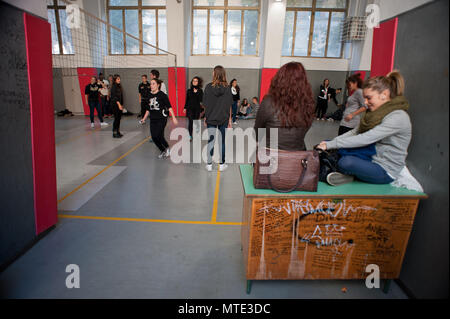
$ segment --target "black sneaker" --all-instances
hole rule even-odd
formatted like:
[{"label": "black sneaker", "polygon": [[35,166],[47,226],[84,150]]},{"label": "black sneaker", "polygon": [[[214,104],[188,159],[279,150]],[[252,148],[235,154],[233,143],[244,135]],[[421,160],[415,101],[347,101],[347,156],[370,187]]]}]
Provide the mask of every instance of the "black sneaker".
[{"label": "black sneaker", "polygon": [[327,183],[333,186],[337,186],[353,182],[354,181],[354,177],[350,175],[346,175],[338,172],[333,172],[327,175]]}]

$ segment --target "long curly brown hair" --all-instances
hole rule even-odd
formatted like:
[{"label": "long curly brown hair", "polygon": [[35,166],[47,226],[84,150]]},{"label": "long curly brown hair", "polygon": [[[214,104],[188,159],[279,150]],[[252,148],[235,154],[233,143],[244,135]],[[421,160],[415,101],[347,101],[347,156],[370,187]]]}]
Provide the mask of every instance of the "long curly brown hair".
[{"label": "long curly brown hair", "polygon": [[303,126],[310,127],[314,117],[315,104],[311,87],[308,81],[305,70],[302,64],[297,62],[290,62],[281,67],[272,79],[269,91],[269,95],[271,96],[276,113],[283,127],[299,127]]}]

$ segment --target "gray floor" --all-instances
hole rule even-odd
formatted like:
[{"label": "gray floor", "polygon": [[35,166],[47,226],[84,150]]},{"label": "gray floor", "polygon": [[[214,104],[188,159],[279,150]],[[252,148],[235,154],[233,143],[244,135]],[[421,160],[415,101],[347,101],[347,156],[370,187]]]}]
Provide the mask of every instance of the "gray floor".
[{"label": "gray floor", "polygon": [[[231,165],[226,172],[221,172],[216,221],[231,224],[202,224],[194,222],[209,222],[212,217],[217,172],[207,172],[202,164],[177,164],[155,158],[159,153],[155,145],[145,140],[149,134],[148,125],[139,126],[134,116],[122,118],[122,132],[126,135],[121,139],[112,139],[111,127],[90,129],[88,117],[80,116],[55,119],[59,210],[59,222],[53,230],[0,275],[0,295],[9,298],[338,298],[407,298],[394,282],[389,293],[385,294],[379,289],[367,289],[363,281],[255,281],[250,296],[245,293],[245,270],[240,248],[240,226],[231,223],[241,223],[243,193],[237,164]],[[322,140],[336,135],[338,123],[315,121],[305,140],[309,148]],[[65,283],[67,275],[65,270],[68,263],[80,266],[80,289],[67,289]],[[94,219],[90,217],[132,218],[139,220]],[[254,121],[241,121],[238,126],[248,128]],[[185,119],[180,119],[179,126],[185,126]],[[173,124],[167,126],[166,138]],[[72,215],[78,218],[67,218],[62,215]],[[347,293],[340,291],[345,286]]]}]

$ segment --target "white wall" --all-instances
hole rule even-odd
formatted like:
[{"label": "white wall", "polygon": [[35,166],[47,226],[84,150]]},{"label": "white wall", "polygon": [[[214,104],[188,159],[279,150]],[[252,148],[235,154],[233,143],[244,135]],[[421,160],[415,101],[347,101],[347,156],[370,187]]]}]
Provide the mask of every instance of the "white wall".
[{"label": "white wall", "polygon": [[434,0],[374,0],[374,2],[380,6],[380,15],[381,21],[389,19],[403,13],[430,2]]},{"label": "white wall", "polygon": [[45,19],[46,20],[48,19],[47,10],[47,5],[46,0],[4,0],[4,2],[8,3],[16,7],[26,11],[30,13],[32,13]]}]

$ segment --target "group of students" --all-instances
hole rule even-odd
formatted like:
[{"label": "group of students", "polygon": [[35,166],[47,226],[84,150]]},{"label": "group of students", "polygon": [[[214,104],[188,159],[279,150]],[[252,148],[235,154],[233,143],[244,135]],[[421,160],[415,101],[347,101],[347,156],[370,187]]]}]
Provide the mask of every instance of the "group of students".
[{"label": "group of students", "polygon": [[[405,84],[402,75],[396,70],[385,76],[374,77],[363,82],[358,75],[350,76],[347,81],[348,88],[353,92],[346,105],[339,136],[330,141],[322,141],[317,147],[320,151],[339,149],[341,156],[338,162],[338,172],[329,173],[327,180],[330,185],[337,185],[350,182],[355,178],[365,182],[377,184],[389,184],[399,177],[401,171],[405,166],[408,146],[411,140],[412,127],[408,112],[409,104],[403,94]],[[271,81],[269,91],[263,100],[257,113],[254,128],[257,134],[259,128],[266,128],[266,136],[270,136],[270,128],[278,128],[278,148],[285,150],[306,150],[304,139],[314,120],[316,110],[312,90],[302,63],[290,62],[281,67]],[[233,88],[227,84],[225,68],[216,65],[213,72],[213,81],[206,86],[203,100],[206,110],[206,122],[209,133],[207,170],[211,172],[214,140],[217,128],[221,133],[222,141],[222,154],[219,170],[225,170],[225,129],[232,126]]]},{"label": "group of students", "polygon": [[[331,173],[326,180],[332,185],[338,185],[349,182],[355,178],[369,183],[384,184],[393,182],[399,175],[405,165],[408,147],[411,140],[412,128],[408,113],[409,103],[403,95],[405,83],[401,73],[394,71],[385,76],[374,77],[363,82],[359,75],[352,75],[347,80],[347,88],[353,92],[346,104],[338,136],[330,141],[323,141],[315,147],[320,150],[328,150],[339,149],[341,156],[338,162],[338,172]],[[270,128],[278,128],[278,148],[284,150],[306,150],[304,138],[311,126],[317,110],[315,100],[303,64],[296,62],[290,62],[281,67],[271,81],[269,90],[256,113],[254,128],[257,134],[259,128],[266,128],[266,136],[270,136]],[[215,138],[217,130],[221,133],[222,150],[219,171],[225,170],[225,138],[226,128],[231,128],[235,120],[234,108],[237,116],[237,100],[239,92],[236,81],[227,82],[225,69],[219,65],[214,68],[211,81],[202,91],[202,78],[194,77],[186,94],[185,112],[189,120],[189,132],[192,137],[193,121],[201,118],[203,111],[209,135],[206,170],[212,171]],[[169,146],[164,137],[164,129],[170,114],[175,125],[179,124],[167,96],[162,90],[163,81],[153,76],[148,85],[149,90],[139,87],[142,110],[142,125],[150,115],[150,130],[152,139],[161,152],[159,158],[166,158],[170,156]],[[110,98],[115,118],[113,128],[115,138],[119,134],[120,115],[123,104],[120,76],[114,75]],[[144,76],[142,85],[147,86]],[[254,97],[254,103],[259,102]]]},{"label": "group of students", "polygon": [[101,126],[101,127],[108,126],[108,123],[103,121],[103,117],[107,118],[108,117],[112,116],[112,113],[110,105],[110,99],[111,87],[110,85],[113,81],[113,77],[111,74],[109,77],[109,81],[105,79],[102,73],[100,73],[98,80],[96,76],[91,77],[90,83],[85,86],[85,99],[86,103],[89,107],[90,111],[90,116],[91,128],[95,128],[94,119],[94,113],[96,109]]}]

